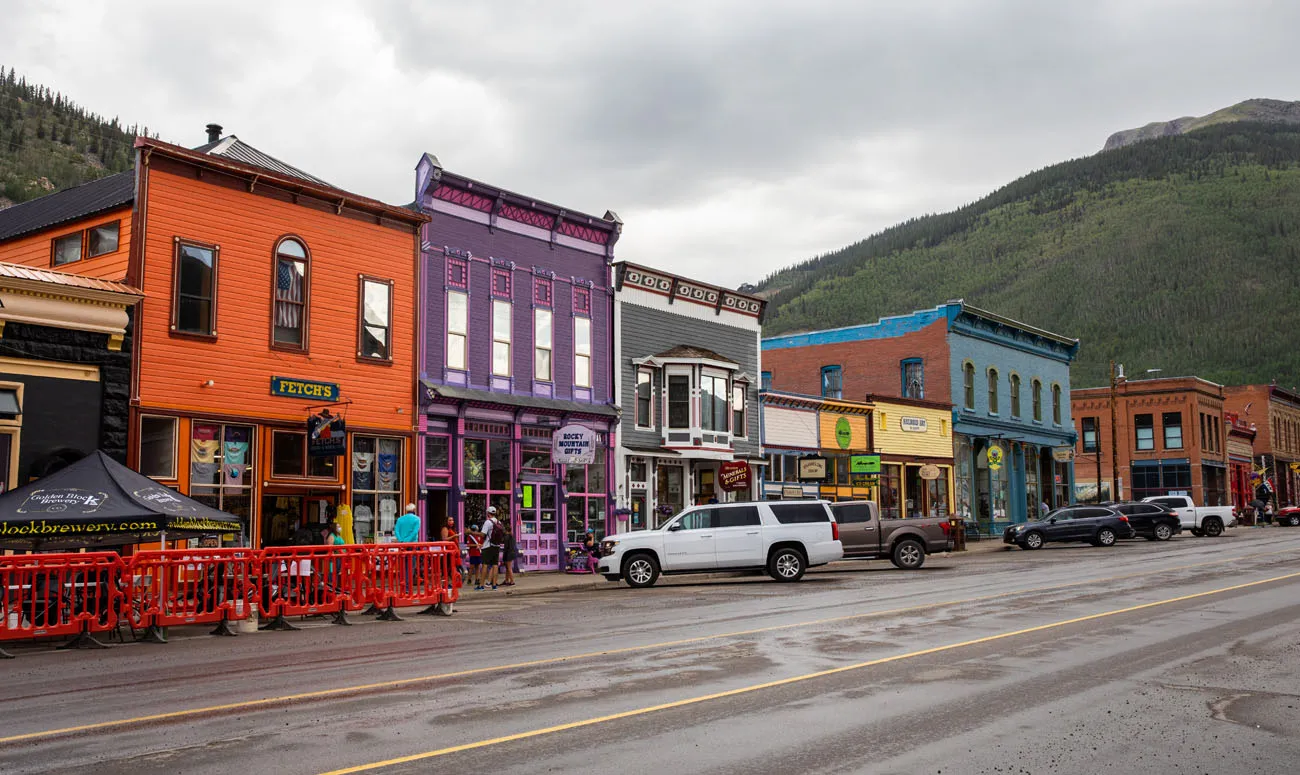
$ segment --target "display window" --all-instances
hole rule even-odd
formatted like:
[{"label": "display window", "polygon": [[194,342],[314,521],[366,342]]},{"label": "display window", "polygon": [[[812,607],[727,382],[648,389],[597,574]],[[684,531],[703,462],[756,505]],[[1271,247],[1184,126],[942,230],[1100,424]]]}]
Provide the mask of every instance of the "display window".
[{"label": "display window", "polygon": [[191,424],[189,447],[189,497],[211,507],[240,517],[243,536],[223,536],[223,545],[242,545],[245,537],[252,535],[252,492],[255,475],[255,426],[196,421]]},{"label": "display window", "polygon": [[594,463],[587,465],[565,465],[566,519],[566,538],[569,543],[581,542],[586,532],[593,533],[597,541],[603,540],[606,530],[606,515],[608,494],[607,481],[607,462],[606,449],[602,446],[596,446]]},{"label": "display window", "polygon": [[401,510],[403,458],[403,444],[401,438],[353,435],[350,474],[354,538],[359,543],[371,543],[385,539],[391,540],[397,517]]},{"label": "display window", "polygon": [[496,507],[499,518],[512,518],[512,491],[511,442],[507,439],[464,439],[463,470],[463,481],[465,490],[463,524],[467,526],[481,526],[486,519],[488,506]]}]

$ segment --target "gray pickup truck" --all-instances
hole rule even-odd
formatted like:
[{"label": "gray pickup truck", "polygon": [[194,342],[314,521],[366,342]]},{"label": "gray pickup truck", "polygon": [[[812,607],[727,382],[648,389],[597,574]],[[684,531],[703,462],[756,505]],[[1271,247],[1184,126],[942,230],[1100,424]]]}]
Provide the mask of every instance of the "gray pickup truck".
[{"label": "gray pickup truck", "polygon": [[830,504],[840,530],[840,537],[845,559],[890,559],[896,567],[906,570],[921,569],[928,553],[949,551],[953,547],[949,520],[941,517],[897,519],[880,519],[877,503],[870,501],[850,501]]}]

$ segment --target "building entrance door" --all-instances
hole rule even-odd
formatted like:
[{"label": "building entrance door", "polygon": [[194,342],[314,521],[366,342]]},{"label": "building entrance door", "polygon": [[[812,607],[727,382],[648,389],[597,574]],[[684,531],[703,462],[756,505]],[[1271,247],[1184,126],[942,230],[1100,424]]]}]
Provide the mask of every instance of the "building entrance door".
[{"label": "building entrance door", "polygon": [[559,526],[557,516],[558,494],[556,485],[545,484],[523,483],[520,504],[520,521],[517,538],[521,571],[558,570],[560,566],[560,545]]}]

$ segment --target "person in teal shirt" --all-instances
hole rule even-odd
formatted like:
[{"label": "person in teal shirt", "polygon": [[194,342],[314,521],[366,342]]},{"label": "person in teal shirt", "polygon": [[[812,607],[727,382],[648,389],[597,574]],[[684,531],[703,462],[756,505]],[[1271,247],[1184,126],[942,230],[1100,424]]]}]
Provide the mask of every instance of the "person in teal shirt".
[{"label": "person in teal shirt", "polygon": [[397,519],[394,528],[395,541],[402,543],[412,543],[420,541],[421,521],[416,512],[416,504],[408,503],[402,516]]}]

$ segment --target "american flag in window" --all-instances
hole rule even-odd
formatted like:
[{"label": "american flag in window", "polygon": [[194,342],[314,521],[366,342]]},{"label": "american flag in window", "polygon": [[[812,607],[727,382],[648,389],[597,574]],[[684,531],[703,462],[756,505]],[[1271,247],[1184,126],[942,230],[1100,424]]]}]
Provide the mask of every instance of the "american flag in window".
[{"label": "american flag in window", "polygon": [[[293,256],[292,249],[286,250],[282,248],[281,255],[277,258],[275,302],[274,339],[276,343],[294,346],[304,346],[303,329],[305,307],[305,283],[306,261]],[[295,247],[297,243],[287,243]]]}]

